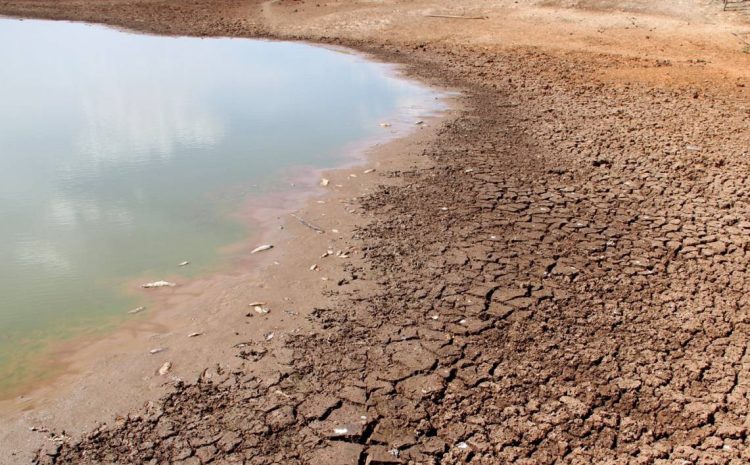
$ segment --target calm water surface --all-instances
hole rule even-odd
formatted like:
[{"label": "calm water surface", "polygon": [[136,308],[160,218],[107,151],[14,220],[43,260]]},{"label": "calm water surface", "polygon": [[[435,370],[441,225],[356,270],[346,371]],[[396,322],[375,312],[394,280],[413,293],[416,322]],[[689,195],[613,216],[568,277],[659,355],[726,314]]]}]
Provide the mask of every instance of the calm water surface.
[{"label": "calm water surface", "polygon": [[[136,35],[90,25],[0,19],[0,394],[47,373],[38,362],[50,357],[44,350],[67,338],[110,327],[141,302],[128,288],[136,278],[160,279],[165,275],[205,273],[229,259],[218,250],[246,238],[250,230],[232,216],[249,197],[289,188],[284,173],[292,166],[331,167],[342,161],[344,146],[383,132],[379,122],[397,117],[412,119],[435,103],[432,91],[390,76],[384,66],[347,54],[300,44],[224,39],[170,38]],[[191,260],[191,266],[177,269],[182,260]]]}]

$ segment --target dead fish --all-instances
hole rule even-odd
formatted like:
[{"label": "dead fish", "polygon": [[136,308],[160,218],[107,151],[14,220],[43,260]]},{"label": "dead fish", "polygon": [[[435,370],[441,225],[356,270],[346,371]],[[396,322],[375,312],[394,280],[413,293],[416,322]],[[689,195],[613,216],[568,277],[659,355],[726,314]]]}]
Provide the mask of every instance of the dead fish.
[{"label": "dead fish", "polygon": [[423,125],[424,123],[424,121],[423,120],[419,120],[415,122],[415,125]]},{"label": "dead fish", "polygon": [[364,174],[368,174],[377,171],[374,169],[368,169],[363,172]]},{"label": "dead fish", "polygon": [[320,258],[324,258],[333,254],[333,250],[328,250],[323,254],[322,254]]},{"label": "dead fish", "polygon": [[266,341],[269,341],[274,338],[275,335],[274,332],[270,332],[266,334],[265,333],[264,337]]},{"label": "dead fish", "polygon": [[156,354],[161,352],[165,349],[161,348],[154,348],[149,351],[150,354]]},{"label": "dead fish", "polygon": [[172,362],[166,362],[158,369],[158,374],[162,376],[166,375],[170,370],[172,366]]},{"label": "dead fish", "polygon": [[188,335],[189,338],[191,338],[199,336],[203,334],[202,332],[193,332]]},{"label": "dead fish", "polygon": [[142,288],[152,288],[171,287],[175,287],[176,283],[160,280],[162,281],[158,281],[142,284]]},{"label": "dead fish", "polygon": [[272,249],[274,246],[270,244],[266,244],[257,247],[251,251],[251,254],[253,254],[264,251]]},{"label": "dead fish", "polygon": [[138,307],[133,309],[127,312],[129,314],[136,314],[141,312],[145,310],[147,308],[144,306],[140,306]]},{"label": "dead fish", "polygon": [[380,123],[380,126],[385,128],[390,127],[391,127],[391,124],[387,122],[382,122],[384,123]]},{"label": "dead fish", "polygon": [[178,264],[179,267],[183,267],[188,265],[191,263],[188,261],[184,261]]},{"label": "dead fish", "polygon": [[318,269],[318,265],[317,264],[313,264],[309,269],[312,271],[316,271]]},{"label": "dead fish", "polygon": [[259,302],[255,301],[257,302],[252,302],[248,304],[248,305],[252,307],[259,306],[263,306],[267,304],[264,302]]},{"label": "dead fish", "polygon": [[320,182],[320,185],[324,187],[329,185],[329,180],[325,178],[322,178]]}]

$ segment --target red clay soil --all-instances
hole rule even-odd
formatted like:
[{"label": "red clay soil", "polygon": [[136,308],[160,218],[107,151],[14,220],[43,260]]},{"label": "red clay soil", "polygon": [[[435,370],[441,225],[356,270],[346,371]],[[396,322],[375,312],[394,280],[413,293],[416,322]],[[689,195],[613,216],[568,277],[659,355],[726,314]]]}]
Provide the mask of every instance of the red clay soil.
[{"label": "red clay soil", "polygon": [[[380,58],[408,64],[411,75],[465,90],[467,103],[461,114],[447,123],[425,155],[435,162],[430,169],[393,173],[404,182],[360,198],[364,224],[352,240],[367,254],[363,263],[349,266],[349,278],[341,281],[335,307],[316,309],[317,334],[291,338],[287,369],[261,380],[250,372],[213,373],[196,383],[178,384],[170,395],[139,413],[80,438],[51,442],[36,456],[36,463],[455,464],[593,464],[750,464],[750,319],[748,298],[750,104],[744,77],[709,78],[704,61],[682,62],[608,54],[442,41],[352,39],[326,39],[373,53]],[[103,18],[85,10],[75,17],[132,26],[139,9],[117,2],[79,2],[109,11]],[[162,2],[150,3],[193,19],[202,2]],[[165,26],[158,15],[144,30],[195,32],[189,20]],[[702,79],[663,83],[674,66]],[[218,21],[196,32],[232,34],[231,25]],[[263,347],[252,347],[237,355],[250,358],[264,357]],[[15,7],[46,2],[0,2],[0,12]],[[362,293],[356,283],[362,280],[375,284],[376,292]],[[240,26],[249,36],[253,33],[250,18]],[[616,78],[625,71],[638,78]]]}]

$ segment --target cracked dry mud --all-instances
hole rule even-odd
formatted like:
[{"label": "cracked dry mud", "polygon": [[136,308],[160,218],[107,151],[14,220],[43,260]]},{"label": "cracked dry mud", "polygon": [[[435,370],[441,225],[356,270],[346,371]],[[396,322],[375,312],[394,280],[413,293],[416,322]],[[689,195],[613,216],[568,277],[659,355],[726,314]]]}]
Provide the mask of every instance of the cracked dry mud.
[{"label": "cracked dry mud", "polygon": [[[425,155],[435,162],[430,169],[396,173],[404,182],[359,199],[367,221],[351,242],[365,252],[365,262],[354,263],[336,298],[338,305],[314,311],[318,333],[290,338],[288,365],[274,376],[257,377],[250,371],[208,373],[197,383],[180,384],[161,401],[115,424],[62,444],[52,442],[36,456],[36,463],[124,463],[495,464],[500,463],[741,464],[750,462],[750,369],[747,265],[749,244],[748,163],[750,108],[739,81],[720,86],[660,86],[643,82],[629,86],[597,77],[624,64],[647,71],[670,63],[600,55],[415,43],[396,46],[345,42],[390,60],[408,62],[412,74],[467,90],[465,110],[447,123]],[[374,283],[375,292],[362,294],[355,285],[360,279]],[[248,358],[264,356],[264,348],[243,349]]]}]

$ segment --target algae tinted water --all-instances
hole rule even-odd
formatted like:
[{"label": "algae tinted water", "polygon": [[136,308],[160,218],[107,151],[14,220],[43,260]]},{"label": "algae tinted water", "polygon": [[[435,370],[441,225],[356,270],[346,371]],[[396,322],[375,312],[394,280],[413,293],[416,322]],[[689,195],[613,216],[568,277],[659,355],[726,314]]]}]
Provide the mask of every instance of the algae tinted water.
[{"label": "algae tinted water", "polygon": [[137,35],[81,24],[0,19],[0,393],[41,375],[33,359],[53,341],[105,328],[139,303],[125,285],[140,277],[158,279],[164,274],[175,275],[177,263],[190,259],[191,266],[179,270],[182,274],[205,272],[221,262],[220,248],[248,237],[247,226],[231,218],[247,198],[289,185],[283,180],[284,170],[296,165],[335,166],[344,146],[383,131],[377,123],[411,108],[425,108],[433,98],[425,88],[388,76],[384,67],[351,55],[302,44],[223,39],[170,38]]}]

